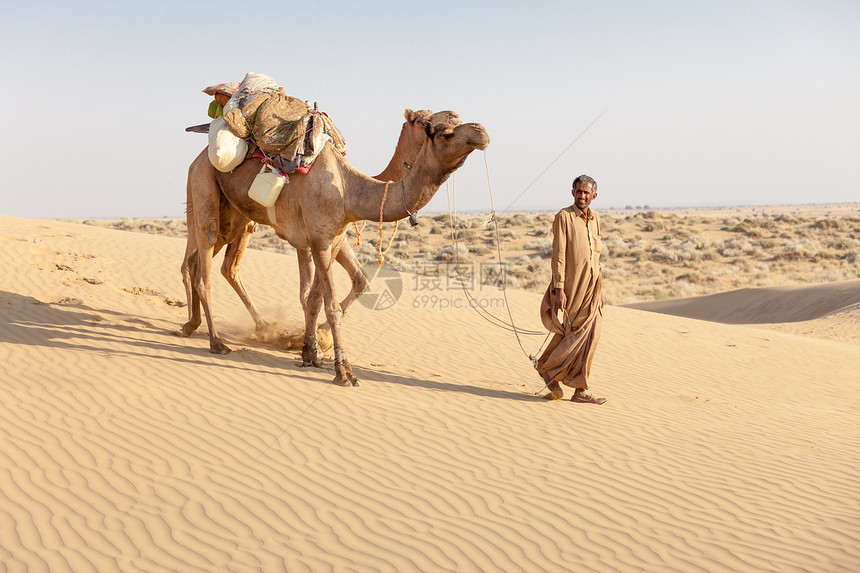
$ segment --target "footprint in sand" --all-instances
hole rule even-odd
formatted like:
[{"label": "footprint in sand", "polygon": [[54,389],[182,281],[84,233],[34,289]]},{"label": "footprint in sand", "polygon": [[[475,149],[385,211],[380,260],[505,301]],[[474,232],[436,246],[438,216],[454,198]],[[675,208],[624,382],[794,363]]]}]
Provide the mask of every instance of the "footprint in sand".
[{"label": "footprint in sand", "polygon": [[160,292],[144,287],[139,287],[135,286],[135,287],[126,288],[122,288],[123,291],[134,295],[162,296],[164,296]]}]

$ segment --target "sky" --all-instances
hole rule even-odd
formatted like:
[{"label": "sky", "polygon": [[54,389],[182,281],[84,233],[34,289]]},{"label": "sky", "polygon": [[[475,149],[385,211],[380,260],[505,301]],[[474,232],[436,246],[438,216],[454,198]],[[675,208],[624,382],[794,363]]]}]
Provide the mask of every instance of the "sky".
[{"label": "sky", "polygon": [[464,121],[483,123],[492,141],[485,154],[476,150],[424,210],[447,213],[451,201],[458,212],[555,211],[571,204],[571,181],[583,172],[598,180],[595,208],[763,205],[860,201],[860,2],[855,0],[563,1],[352,2],[92,1],[0,1],[0,90],[3,108],[0,142],[0,214],[36,218],[183,217],[187,167],[206,144],[206,136],[183,131],[186,126],[208,122],[205,85],[240,80],[249,71],[271,75],[290,95],[316,103],[329,114],[346,138],[348,162],[369,175],[383,170],[392,155],[406,109],[456,110]]}]

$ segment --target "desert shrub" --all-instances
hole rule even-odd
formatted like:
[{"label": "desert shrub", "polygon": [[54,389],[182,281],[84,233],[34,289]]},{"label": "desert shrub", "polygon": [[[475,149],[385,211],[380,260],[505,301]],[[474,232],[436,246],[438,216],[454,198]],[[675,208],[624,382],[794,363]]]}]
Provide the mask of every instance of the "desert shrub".
[{"label": "desert shrub", "polygon": [[531,225],[533,221],[529,216],[523,213],[515,213],[511,218],[514,224],[521,225]]},{"label": "desert shrub", "polygon": [[851,238],[845,237],[836,237],[827,242],[826,247],[841,250],[849,250],[856,247],[857,242]]},{"label": "desert shrub", "polygon": [[650,232],[661,231],[666,229],[666,225],[663,221],[659,220],[654,220],[643,224],[640,228],[645,232]]},{"label": "desert shrub", "polygon": [[753,254],[758,250],[753,244],[746,240],[740,239],[732,239],[725,242],[722,246],[717,248],[717,253],[724,257],[737,257],[743,255]]},{"label": "desert shrub", "polygon": [[758,226],[750,224],[749,220],[746,220],[731,228],[730,231],[743,234],[752,238],[760,238],[763,234],[761,230]]},{"label": "desert shrub", "polygon": [[842,221],[838,219],[832,218],[823,218],[817,220],[813,223],[812,227],[816,229],[832,231],[842,231],[846,230],[847,225]]},{"label": "desert shrub", "polygon": [[705,274],[699,271],[692,271],[690,272],[678,275],[675,278],[676,281],[684,281],[691,284],[706,284],[715,282],[714,277]]},{"label": "desert shrub", "polygon": [[652,290],[652,296],[653,300],[657,301],[662,300],[666,300],[670,298],[669,294],[665,292],[664,288],[657,287]]},{"label": "desert shrub", "polygon": [[776,260],[789,261],[797,261],[807,259],[813,259],[817,257],[821,250],[820,245],[815,241],[807,239],[789,241],[775,255]]},{"label": "desert shrub", "polygon": [[800,219],[791,215],[787,214],[781,214],[776,216],[773,220],[776,222],[784,224],[790,224],[795,225],[800,223]]},{"label": "desert shrub", "polygon": [[613,234],[604,237],[602,242],[604,250],[602,256],[607,257],[611,256],[616,257],[624,257],[629,253],[630,249],[622,237]]},{"label": "desert shrub", "polygon": [[547,247],[548,244],[551,249],[552,240],[538,240],[525,242],[522,246],[522,249],[527,250],[540,251]]}]

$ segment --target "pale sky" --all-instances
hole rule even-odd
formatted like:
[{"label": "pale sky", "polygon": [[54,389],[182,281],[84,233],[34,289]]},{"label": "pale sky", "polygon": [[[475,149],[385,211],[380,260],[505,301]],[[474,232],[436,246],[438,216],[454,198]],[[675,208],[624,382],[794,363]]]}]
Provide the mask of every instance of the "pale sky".
[{"label": "pale sky", "polygon": [[[207,142],[205,135],[186,133],[184,127],[207,121],[205,85],[240,80],[248,70],[273,76],[290,95],[314,102],[331,116],[346,138],[348,162],[369,175],[383,170],[393,152],[405,109],[456,110],[464,121],[483,123],[492,141],[486,153],[496,210],[556,210],[570,204],[572,178],[584,172],[598,180],[599,194],[594,207],[794,204],[860,201],[860,4],[857,0],[553,2],[343,2],[50,1],[2,2],[0,21],[0,84],[3,107],[0,152],[0,214],[34,218],[179,217],[184,213],[186,168]],[[483,153],[474,152],[456,175],[456,210],[489,213],[490,199]],[[444,186],[425,210],[445,213],[449,207]]]}]

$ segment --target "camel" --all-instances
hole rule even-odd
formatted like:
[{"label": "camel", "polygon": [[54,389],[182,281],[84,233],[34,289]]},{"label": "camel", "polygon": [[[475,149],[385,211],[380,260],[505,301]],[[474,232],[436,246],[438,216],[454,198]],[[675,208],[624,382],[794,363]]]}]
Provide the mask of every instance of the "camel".
[{"label": "camel", "polygon": [[194,284],[205,314],[210,336],[210,349],[217,351],[223,344],[212,321],[210,276],[213,249],[218,240],[219,202],[221,195],[213,191],[215,185],[238,212],[251,221],[272,226],[278,235],[300,251],[310,251],[315,268],[313,283],[303,306],[305,317],[305,331],[302,352],[302,366],[320,366],[316,328],[319,312],[323,305],[332,336],[335,372],[334,383],[343,386],[360,386],[345,354],[341,331],[342,310],[336,299],[332,263],[343,244],[347,225],[362,220],[390,222],[404,218],[425,206],[451,174],[463,164],[471,152],[489,146],[489,135],[479,123],[458,124],[445,123],[426,127],[427,139],[405,177],[393,183],[379,181],[357,171],[329,143],[324,147],[312,169],[306,174],[292,176],[288,192],[282,192],[274,206],[277,222],[270,220],[267,209],[248,197],[248,189],[262,166],[258,159],[247,160],[231,173],[216,172],[212,178],[205,149],[189,167],[189,193],[194,205],[194,227],[197,237],[197,275]]},{"label": "camel", "polygon": [[[227,245],[221,270],[222,274],[237,294],[250,314],[258,332],[266,331],[268,325],[256,309],[245,289],[239,275],[239,265],[252,233],[256,230],[257,224],[237,212],[222,196],[219,206],[218,238],[214,248],[213,256]],[[456,125],[460,123],[459,116],[451,110],[433,113],[429,110],[412,111],[408,107],[403,114],[405,118],[394,154],[384,170],[373,178],[381,180],[398,180],[404,176],[417,156],[427,137],[425,129],[428,125],[450,122]],[[189,194],[186,213],[188,231],[186,249],[181,268],[188,306],[188,320],[179,332],[183,336],[190,336],[201,325],[200,302],[193,285],[196,272],[197,254],[193,201]],[[344,315],[349,307],[367,289],[367,278],[348,243],[344,244],[337,254],[336,260],[347,270],[352,282],[352,287],[348,295],[340,304]],[[300,286],[300,292],[305,299],[310,289],[313,270],[310,252],[306,251],[297,255],[303,282]],[[212,352],[228,353],[229,349],[225,344]],[[214,176],[215,170],[213,166],[209,175]]]}]

